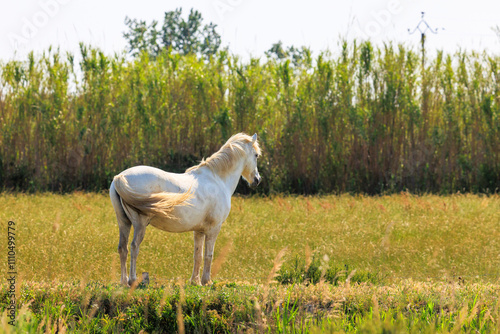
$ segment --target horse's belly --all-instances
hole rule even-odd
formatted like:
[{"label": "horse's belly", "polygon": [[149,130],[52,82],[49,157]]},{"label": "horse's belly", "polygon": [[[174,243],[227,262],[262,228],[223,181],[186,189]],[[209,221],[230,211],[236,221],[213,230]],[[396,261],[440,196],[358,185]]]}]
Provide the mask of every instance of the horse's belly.
[{"label": "horse's belly", "polygon": [[164,231],[175,233],[179,233],[183,232],[192,231],[194,227],[189,224],[187,224],[180,219],[178,219],[172,218],[174,219],[155,217],[150,221],[150,225],[154,226],[154,227]]}]

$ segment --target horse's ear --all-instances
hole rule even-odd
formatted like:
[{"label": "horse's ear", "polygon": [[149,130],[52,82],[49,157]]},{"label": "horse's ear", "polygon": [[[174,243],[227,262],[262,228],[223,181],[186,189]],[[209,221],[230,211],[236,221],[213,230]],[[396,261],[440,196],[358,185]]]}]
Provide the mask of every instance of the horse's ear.
[{"label": "horse's ear", "polygon": [[252,143],[255,143],[257,139],[257,134],[255,133],[252,137]]}]

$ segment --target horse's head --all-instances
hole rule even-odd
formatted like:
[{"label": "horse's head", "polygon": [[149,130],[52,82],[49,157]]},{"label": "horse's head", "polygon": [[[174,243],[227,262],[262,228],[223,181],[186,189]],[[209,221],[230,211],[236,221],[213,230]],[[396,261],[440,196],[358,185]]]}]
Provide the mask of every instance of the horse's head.
[{"label": "horse's head", "polygon": [[255,187],[259,185],[261,181],[261,177],[259,174],[257,167],[257,160],[261,153],[257,140],[257,134],[253,134],[251,143],[248,145],[246,159],[243,171],[242,176],[248,183],[251,187]]}]

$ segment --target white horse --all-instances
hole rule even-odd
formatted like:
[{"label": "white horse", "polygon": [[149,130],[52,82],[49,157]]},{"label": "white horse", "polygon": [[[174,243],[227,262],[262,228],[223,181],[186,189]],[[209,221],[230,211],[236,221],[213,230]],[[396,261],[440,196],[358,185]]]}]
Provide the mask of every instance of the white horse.
[{"label": "white horse", "polygon": [[[136,279],[136,262],[140,245],[144,237],[146,228],[150,224],[164,231],[176,233],[194,231],[194,269],[190,280],[193,285],[210,284],[211,263],[216,239],[223,223],[229,214],[231,206],[231,197],[235,190],[241,175],[252,186],[257,186],[261,180],[257,167],[257,159],[261,153],[255,133],[252,137],[242,133],[233,136],[213,155],[196,166],[190,168],[183,174],[169,173],[156,168],[145,166],[132,167],[115,176],[110,188],[111,201],[116,213],[120,232],[118,248],[121,264],[121,285],[131,285]],[[128,253],[127,247],[131,226],[134,226],[134,234],[131,246],[130,278],[128,280],[126,264]],[[199,276],[204,244],[204,266],[201,281]]]}]

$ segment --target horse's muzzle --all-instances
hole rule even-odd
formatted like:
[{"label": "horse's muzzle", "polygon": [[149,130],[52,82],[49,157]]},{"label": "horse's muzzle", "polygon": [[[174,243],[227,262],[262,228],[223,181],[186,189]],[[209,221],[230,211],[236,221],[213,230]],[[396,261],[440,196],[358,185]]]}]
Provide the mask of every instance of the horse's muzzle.
[{"label": "horse's muzzle", "polygon": [[256,187],[260,184],[261,180],[261,177],[259,176],[255,176],[253,181],[251,185],[251,187]]}]

